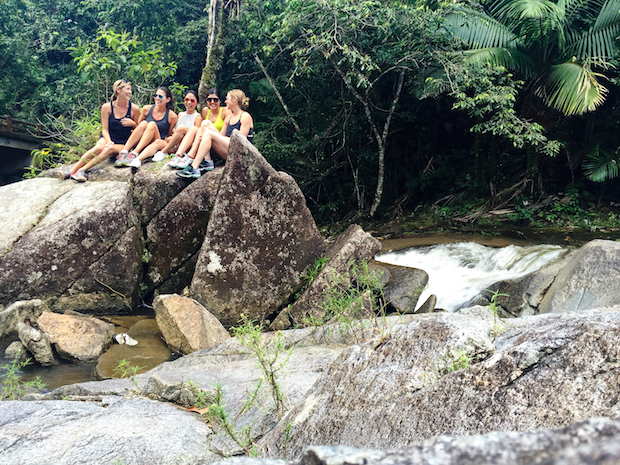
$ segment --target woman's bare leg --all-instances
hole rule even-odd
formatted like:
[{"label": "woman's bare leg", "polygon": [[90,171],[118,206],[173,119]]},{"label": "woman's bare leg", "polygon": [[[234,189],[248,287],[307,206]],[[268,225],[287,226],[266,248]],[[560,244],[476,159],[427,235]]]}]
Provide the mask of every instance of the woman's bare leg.
[{"label": "woman's bare leg", "polygon": [[[105,148],[96,156],[89,161],[84,166],[83,164],[83,169],[86,171],[105,160],[109,157],[118,154],[123,148],[123,144],[115,144]],[[74,167],[75,171],[71,173],[73,174],[78,171]]]},{"label": "woman's bare leg", "polygon": [[193,169],[198,169],[203,159],[211,160],[210,151],[213,149],[219,156],[225,160],[227,159],[228,150],[230,138],[229,138],[218,133],[214,133],[210,131],[206,131],[203,138],[195,158],[192,164]]},{"label": "woman's bare leg", "polygon": [[181,155],[186,152],[192,147],[195,141],[199,128],[194,126],[189,128],[186,133],[179,145],[176,153]]},{"label": "woman's bare leg", "polygon": [[171,153],[174,149],[174,147],[178,145],[184,138],[188,132],[188,128],[184,126],[180,126],[182,127],[177,128],[172,135],[163,149],[159,149],[163,152],[167,154]]},{"label": "woman's bare leg", "polygon": [[133,152],[140,154],[143,149],[144,149],[154,141],[158,139],[161,140],[160,137],[159,130],[155,122],[149,122],[143,134]]},{"label": "woman's bare leg", "polygon": [[123,147],[122,150],[130,151],[140,140],[146,129],[148,125],[147,121],[142,121],[132,132],[129,138],[126,143]]},{"label": "woman's bare leg", "polygon": [[97,157],[105,147],[106,143],[105,139],[100,138],[94,146],[82,155],[79,161],[73,166],[71,170],[71,174],[75,174],[78,170],[86,165],[91,161]]},{"label": "woman's bare leg", "polygon": [[162,150],[167,142],[161,139],[157,139],[150,144],[139,154],[138,159],[141,161],[153,156],[158,150]]}]

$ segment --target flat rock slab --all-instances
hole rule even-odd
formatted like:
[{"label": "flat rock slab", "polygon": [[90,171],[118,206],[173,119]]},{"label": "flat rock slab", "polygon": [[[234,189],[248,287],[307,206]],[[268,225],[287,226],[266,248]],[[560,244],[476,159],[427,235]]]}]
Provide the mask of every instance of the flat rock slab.
[{"label": "flat rock slab", "polygon": [[58,179],[44,178],[35,178],[6,185],[0,187],[0,223],[2,227],[0,234],[0,257],[4,256],[16,241],[34,227],[45,214],[48,206],[68,191],[76,187],[75,183],[64,182]]},{"label": "flat rock slab", "polygon": [[108,397],[101,403],[58,401],[33,402],[13,401],[0,402],[0,463],[18,465],[121,464],[193,465],[212,462],[214,457],[205,447],[206,438],[213,433],[197,415],[182,411],[171,405],[140,398],[127,399],[120,397]]},{"label": "flat rock slab", "polygon": [[575,423],[561,429],[543,430],[524,433],[510,432],[505,433],[499,432],[476,436],[440,436],[401,450],[391,452],[368,449],[359,449],[342,446],[333,447],[323,446],[313,446],[306,449],[299,460],[295,462],[269,459],[233,458],[219,462],[218,465],[283,465],[287,464],[308,465],[349,465],[354,464],[377,465],[407,465],[422,464],[445,465],[513,465],[517,464],[560,465],[607,465],[620,463],[620,421],[603,418],[598,418]]},{"label": "flat rock slab", "polygon": [[[297,458],[307,445],[342,445],[393,450],[442,434],[463,435],[482,434],[493,431],[528,431],[533,429],[562,427],[574,422],[598,416],[618,417],[620,413],[618,380],[620,373],[620,311],[591,311],[566,314],[532,316],[497,323],[488,309],[477,307],[454,314],[442,314],[395,328],[389,335],[346,350],[320,378],[304,400],[293,407],[279,425],[262,440],[262,444],[272,450],[285,446],[290,457]],[[284,427],[291,423],[290,440],[285,440]],[[504,325],[505,333],[498,335],[497,324]]]}]

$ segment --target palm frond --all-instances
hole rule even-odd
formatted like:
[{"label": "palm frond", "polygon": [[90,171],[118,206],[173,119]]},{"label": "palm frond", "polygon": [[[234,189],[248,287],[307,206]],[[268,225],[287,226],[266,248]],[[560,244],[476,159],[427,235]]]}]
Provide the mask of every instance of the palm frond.
[{"label": "palm frond", "polygon": [[443,27],[454,36],[461,39],[472,48],[511,47],[515,47],[520,44],[517,36],[505,25],[490,16],[471,8],[461,7],[446,15],[443,23]]},{"label": "palm frond", "polygon": [[619,170],[619,162],[617,153],[610,152],[601,150],[597,145],[594,151],[588,153],[587,158],[583,164],[584,173],[589,180],[596,182],[601,182],[618,177]]},{"label": "palm frond", "polygon": [[495,3],[490,9],[494,17],[507,24],[513,24],[518,25],[518,23],[528,19],[547,20],[551,17],[556,17],[560,11],[557,4],[549,0],[512,0]]},{"label": "palm frond", "polygon": [[478,64],[483,64],[488,63],[502,66],[507,69],[518,70],[526,76],[529,76],[533,74],[534,65],[530,57],[524,53],[516,49],[510,48],[502,48],[496,47],[494,48],[488,48],[469,50],[465,52],[466,60],[471,63]]},{"label": "palm frond", "polygon": [[588,58],[600,61],[606,61],[613,57],[617,51],[616,39],[620,33],[620,0],[606,0],[602,6],[594,24],[588,31],[580,34],[572,33],[568,42],[566,51],[568,55],[572,55],[580,59],[584,59]]},{"label": "palm frond", "polygon": [[536,92],[548,105],[560,111],[566,115],[573,115],[582,114],[589,111],[593,111],[602,104],[608,91],[597,79],[605,76],[575,62],[567,62],[552,66],[549,72],[542,76],[539,81]]}]

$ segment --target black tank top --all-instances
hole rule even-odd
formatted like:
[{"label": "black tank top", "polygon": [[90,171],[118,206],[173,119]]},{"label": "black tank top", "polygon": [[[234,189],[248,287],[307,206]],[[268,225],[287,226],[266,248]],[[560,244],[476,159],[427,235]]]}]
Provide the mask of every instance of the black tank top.
[{"label": "black tank top", "polygon": [[156,105],[152,105],[145,119],[148,122],[155,122],[158,128],[161,139],[165,139],[169,133],[170,124],[168,120],[169,110],[167,109],[164,117],[160,120],[155,120],[153,116],[153,110]]},{"label": "black tank top", "polygon": [[126,127],[121,124],[121,118],[131,118],[131,102],[129,102],[127,114],[119,119],[114,118],[114,110],[113,103],[111,100],[111,112],[109,118],[108,127],[108,131],[110,135],[111,140],[116,144],[125,144],[127,141],[133,128],[131,127]]},{"label": "black tank top", "polygon": [[[230,123],[228,124],[227,128],[226,137],[230,137],[234,129],[240,130],[241,126],[241,117],[240,117],[237,123],[231,125]],[[248,141],[250,141],[253,145],[253,128],[250,128],[249,132],[247,136]]]}]

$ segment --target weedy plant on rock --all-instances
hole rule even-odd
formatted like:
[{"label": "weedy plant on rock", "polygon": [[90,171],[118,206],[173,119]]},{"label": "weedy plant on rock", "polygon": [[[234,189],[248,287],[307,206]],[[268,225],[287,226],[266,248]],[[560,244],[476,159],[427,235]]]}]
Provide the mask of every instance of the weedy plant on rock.
[{"label": "weedy plant on rock", "polygon": [[27,381],[22,381],[20,377],[20,370],[31,363],[30,357],[23,361],[19,361],[19,356],[16,356],[10,363],[0,364],[0,376],[2,379],[2,391],[0,394],[0,400],[17,400],[27,394],[40,391],[46,387],[38,375],[35,380]]}]

